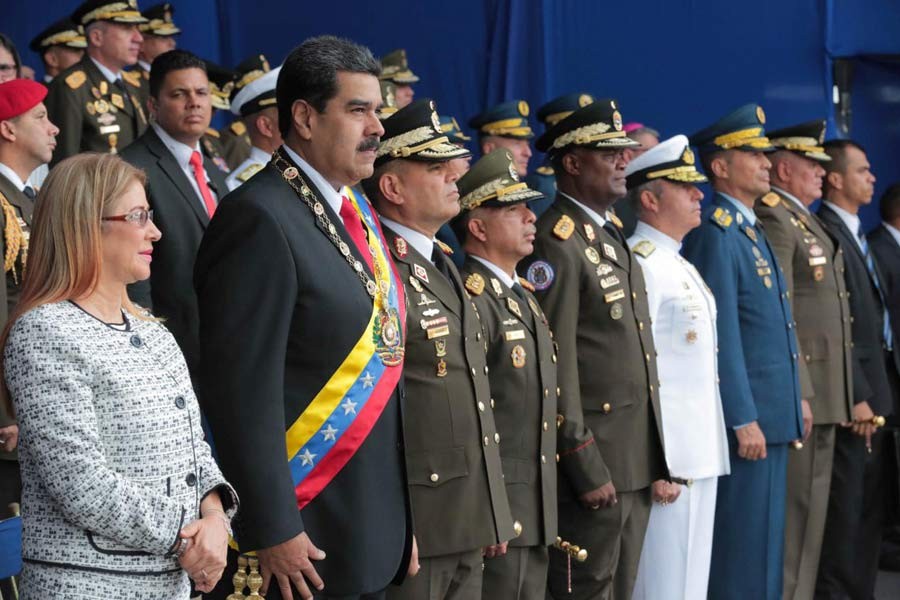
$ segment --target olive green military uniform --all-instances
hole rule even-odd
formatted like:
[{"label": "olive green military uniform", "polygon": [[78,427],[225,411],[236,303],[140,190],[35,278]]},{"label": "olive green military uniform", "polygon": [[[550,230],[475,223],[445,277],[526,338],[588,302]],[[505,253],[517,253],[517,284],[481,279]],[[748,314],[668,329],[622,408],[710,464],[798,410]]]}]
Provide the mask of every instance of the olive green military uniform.
[{"label": "olive green military uniform", "polygon": [[783,597],[790,600],[813,597],[826,519],[832,470],[836,424],[851,421],[852,385],[850,343],[850,316],[844,275],[844,261],[842,251],[815,214],[802,209],[795,200],[775,190],[756,202],[755,211],[762,223],[791,295],[793,314],[800,351],[800,380],[802,397],[810,402],[815,424],[810,437],[800,450],[792,449],[788,456]]},{"label": "olive green military uniform", "polygon": [[252,144],[245,125],[242,121],[236,120],[227,127],[220,131],[220,136],[219,140],[223,150],[223,157],[230,168],[234,168],[244,162],[250,155]]},{"label": "olive green military uniform", "polygon": [[[222,172],[226,174],[230,173],[230,169],[226,159],[224,158],[225,154],[225,150],[221,140],[221,136],[220,132],[212,128],[208,128],[200,140],[202,151],[218,168]],[[223,195],[228,190],[216,190],[218,194]]]},{"label": "olive green military uniform", "polygon": [[[603,228],[573,201],[561,195],[538,221],[535,249],[527,261],[527,279],[537,288],[535,293],[549,319],[558,347],[559,410],[562,422],[558,434],[559,476],[559,536],[588,550],[587,562],[570,562],[565,554],[553,551],[550,556],[549,591],[554,598],[629,600],[634,583],[651,505],[650,483],[668,476],[664,455],[658,388],[658,380],[645,283],[640,269],[619,230],[609,221]],[[612,507],[592,510],[581,505],[577,497],[612,481],[619,501]]]},{"label": "olive green military uniform", "polygon": [[499,280],[491,270],[478,260],[469,255],[462,269],[465,286],[479,310],[484,333],[496,424],[501,437],[500,452],[506,488],[517,537],[510,541],[506,556],[486,559],[482,597],[521,600],[545,598],[548,548],[555,540],[557,531],[556,434],[556,355],[547,319],[534,297],[525,288],[516,292]]},{"label": "olive green military uniform", "polygon": [[51,121],[59,127],[60,131],[56,138],[57,144],[51,164],[83,151],[91,151],[116,153],[136,139],[147,127],[148,121],[140,100],[140,76],[135,73],[123,73],[122,81],[115,84],[109,82],[86,54],[81,61],[58,75],[50,84],[48,95],[45,101]]}]

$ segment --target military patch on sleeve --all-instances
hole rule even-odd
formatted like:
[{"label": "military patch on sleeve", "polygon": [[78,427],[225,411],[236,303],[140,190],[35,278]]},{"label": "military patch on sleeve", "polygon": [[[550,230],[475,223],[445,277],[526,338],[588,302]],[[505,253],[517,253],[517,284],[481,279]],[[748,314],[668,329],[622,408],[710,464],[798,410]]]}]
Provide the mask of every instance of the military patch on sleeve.
[{"label": "military patch on sleeve", "polygon": [[649,257],[656,249],[655,245],[649,240],[642,240],[635,245],[632,249],[633,252],[645,258]]},{"label": "military patch on sleeve", "polygon": [[257,163],[252,163],[235,176],[240,182],[245,182],[255,174],[264,168],[264,165]]},{"label": "military patch on sleeve", "polygon": [[549,263],[540,260],[532,263],[528,268],[526,274],[526,278],[535,290],[544,290],[550,287],[553,282],[555,275],[553,268]]},{"label": "military patch on sleeve", "polygon": [[466,289],[472,294],[476,296],[480,295],[484,291],[485,281],[481,275],[474,273],[468,276],[465,282]]},{"label": "military patch on sleeve", "polygon": [[726,229],[731,225],[733,218],[728,210],[721,207],[717,207],[709,219],[724,229]]},{"label": "military patch on sleeve", "polygon": [[440,240],[436,240],[437,245],[438,245],[444,254],[449,256],[454,254],[454,252],[450,246]]},{"label": "military patch on sleeve", "polygon": [[552,231],[560,240],[566,240],[571,236],[574,231],[575,225],[574,221],[568,215],[562,215],[555,225]]},{"label": "military patch on sleeve", "polygon": [[86,76],[84,72],[79,70],[72,73],[65,78],[65,83],[73,90],[77,89],[83,85],[86,80]]},{"label": "military patch on sleeve", "polygon": [[761,202],[770,207],[776,207],[780,202],[780,197],[776,193],[770,192],[761,197]]},{"label": "military patch on sleeve", "polygon": [[245,124],[241,121],[234,121],[230,126],[231,131],[237,135],[244,135],[246,132],[246,128]]},{"label": "military patch on sleeve", "polygon": [[527,279],[520,277],[519,276],[518,280],[522,287],[528,290],[529,291],[534,292],[535,290],[534,286]]},{"label": "military patch on sleeve", "polygon": [[134,87],[140,87],[141,83],[141,77],[139,73],[131,71],[127,71],[122,73],[122,77],[130,84]]}]

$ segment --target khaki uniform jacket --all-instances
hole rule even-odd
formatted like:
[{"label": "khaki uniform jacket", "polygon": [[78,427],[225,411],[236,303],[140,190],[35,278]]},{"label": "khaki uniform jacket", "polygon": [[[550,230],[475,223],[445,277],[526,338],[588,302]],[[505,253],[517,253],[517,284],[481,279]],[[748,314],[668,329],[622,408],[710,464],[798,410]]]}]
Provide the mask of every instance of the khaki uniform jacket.
[{"label": "khaki uniform jacket", "polygon": [[408,478],[415,531],[420,557],[431,557],[469,551],[515,538],[503,476],[499,451],[500,437],[495,425],[490,393],[482,327],[475,306],[464,292],[456,267],[450,264],[452,283],[398,234],[385,227],[384,232],[406,290],[408,305],[407,331],[404,371],[405,384],[404,433]]},{"label": "khaki uniform jacket", "polygon": [[236,120],[220,132],[220,142],[224,153],[223,155],[229,169],[233,169],[246,160],[250,155],[252,144],[246,129],[246,125],[240,120]]},{"label": "khaki uniform jacket", "polygon": [[108,82],[89,56],[85,55],[83,59],[54,78],[49,87],[48,95],[45,101],[50,119],[61,130],[56,138],[57,146],[51,161],[51,166],[64,159],[83,151],[92,151],[117,153],[130,144],[147,129],[148,123],[145,111],[141,101],[141,80],[139,74],[131,72],[123,73],[124,92],[119,87]]},{"label": "khaki uniform jacket", "polygon": [[837,241],[826,230],[816,215],[804,211],[792,200],[775,190],[755,202],[755,211],[765,228],[765,232],[781,269],[790,294],[799,347],[799,373],[802,397],[810,402],[815,424],[833,424],[850,421],[852,406],[852,376],[850,314],[844,271],[844,257]]},{"label": "khaki uniform jacket", "polygon": [[557,533],[556,428],[557,403],[556,355],[548,322],[535,298],[526,290],[526,302],[496,277],[483,263],[468,256],[461,271],[466,287],[478,309],[484,333],[496,425],[501,437],[500,452],[507,493],[513,518],[521,527],[521,534],[510,542],[511,546],[545,546],[554,543]]},{"label": "khaki uniform jacket", "polygon": [[619,231],[615,236],[595,223],[579,206],[559,195],[554,203],[538,221],[533,255],[526,260],[528,279],[536,289],[535,294],[547,316],[558,345],[560,394],[559,406],[563,421],[558,433],[558,450],[562,498],[581,495],[612,481],[618,491],[637,491],[668,475],[664,454],[655,347],[652,340],[646,287],[641,270]]}]

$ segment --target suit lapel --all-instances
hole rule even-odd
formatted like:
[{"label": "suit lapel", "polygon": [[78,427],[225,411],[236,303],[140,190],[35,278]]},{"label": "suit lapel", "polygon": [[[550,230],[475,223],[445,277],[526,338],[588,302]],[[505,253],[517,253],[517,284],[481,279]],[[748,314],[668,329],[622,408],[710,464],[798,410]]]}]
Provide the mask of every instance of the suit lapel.
[{"label": "suit lapel", "polygon": [[185,173],[177,163],[175,158],[152,128],[144,134],[147,147],[157,158],[157,163],[160,169],[170,180],[173,185],[179,192],[184,200],[195,214],[205,229],[209,223],[209,217],[202,203],[202,199],[194,193],[193,188]]},{"label": "suit lapel", "polygon": [[830,223],[835,230],[839,238],[843,238],[843,245],[851,248],[865,265],[865,257],[856,241],[855,236],[847,227],[839,215],[826,205],[822,204],[817,215],[826,223]]},{"label": "suit lapel", "polygon": [[[395,261],[406,265],[410,273],[410,279],[415,279],[422,288],[436,297],[452,312],[462,319],[462,309],[461,298],[451,282],[434,266],[429,258],[424,257],[418,252],[401,236],[392,230],[387,225],[383,225],[383,229]],[[409,294],[412,302],[421,298],[421,291],[416,293]],[[462,282],[457,279],[456,284],[462,290]],[[405,281],[405,286],[414,285],[410,281]],[[405,252],[398,251],[398,247],[405,248]],[[452,268],[451,275],[455,275]],[[403,243],[397,242],[399,238]]]}]

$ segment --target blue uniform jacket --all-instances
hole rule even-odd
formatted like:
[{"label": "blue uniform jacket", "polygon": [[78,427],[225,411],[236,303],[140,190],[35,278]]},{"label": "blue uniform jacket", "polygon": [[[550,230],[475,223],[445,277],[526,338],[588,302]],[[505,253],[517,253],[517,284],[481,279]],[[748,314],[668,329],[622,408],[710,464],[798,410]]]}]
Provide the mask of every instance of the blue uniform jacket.
[{"label": "blue uniform jacket", "polygon": [[769,444],[787,443],[803,436],[798,373],[798,351],[786,284],[758,220],[755,231],[727,199],[717,193],[703,212],[700,226],[686,237],[682,254],[696,266],[715,296],[718,308],[718,326],[720,388],[727,429],[757,421]]}]

